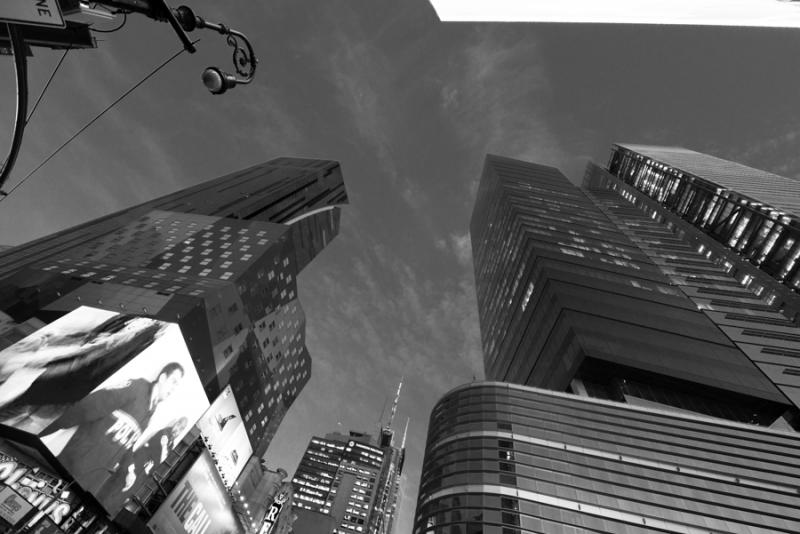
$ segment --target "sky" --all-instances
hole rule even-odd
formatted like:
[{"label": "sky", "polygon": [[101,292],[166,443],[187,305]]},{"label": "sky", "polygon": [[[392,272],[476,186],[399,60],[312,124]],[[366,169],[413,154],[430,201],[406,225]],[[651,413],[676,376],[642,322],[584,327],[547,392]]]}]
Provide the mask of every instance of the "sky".
[{"label": "sky", "polygon": [[[800,175],[800,118],[797,104],[800,87],[796,58],[800,37],[796,30],[612,25],[440,23],[427,0],[232,0],[227,2],[187,1],[199,15],[237,28],[250,36],[260,60],[255,82],[220,96],[209,95],[199,78],[206,66],[230,67],[230,52],[220,35],[199,31],[198,54],[180,56],[103,117],[0,204],[0,244],[13,245],[281,155],[340,160],[350,199],[337,237],[297,279],[307,319],[307,343],[313,360],[312,377],[287,415],[267,455],[267,464],[293,472],[311,436],[339,430],[376,431],[383,404],[404,378],[395,426],[401,431],[407,417],[411,417],[397,534],[410,533],[430,409],[447,390],[483,376],[468,224],[485,153],[493,153],[560,167],[573,182],[579,182],[588,159],[606,164],[612,142],[679,145],[792,177]],[[6,189],[10,188],[91,118],[181,46],[168,25],[131,15],[122,31],[99,35],[99,49],[70,52],[28,127],[19,161]],[[0,147],[7,148],[13,122],[14,100],[11,60],[5,57],[0,78]],[[34,101],[62,53],[37,48],[30,60],[31,97]]]}]

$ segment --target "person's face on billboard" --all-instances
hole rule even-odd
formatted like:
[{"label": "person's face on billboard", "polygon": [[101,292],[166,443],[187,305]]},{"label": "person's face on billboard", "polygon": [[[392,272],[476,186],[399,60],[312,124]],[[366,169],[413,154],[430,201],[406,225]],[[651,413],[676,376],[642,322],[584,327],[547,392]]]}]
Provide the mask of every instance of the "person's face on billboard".
[{"label": "person's face on billboard", "polygon": [[179,369],[176,369],[170,372],[160,374],[155,385],[154,392],[154,403],[157,404],[166,400],[177,390],[183,377],[183,371]]}]

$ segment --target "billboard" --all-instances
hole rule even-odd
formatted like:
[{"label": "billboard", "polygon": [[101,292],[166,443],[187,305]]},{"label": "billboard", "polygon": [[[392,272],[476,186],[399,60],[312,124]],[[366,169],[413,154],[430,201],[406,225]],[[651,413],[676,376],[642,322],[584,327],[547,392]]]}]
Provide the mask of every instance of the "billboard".
[{"label": "billboard", "polygon": [[23,497],[8,486],[4,486],[0,488],[0,517],[13,526],[17,524],[33,507]]},{"label": "billboard", "polygon": [[276,524],[278,523],[281,516],[282,508],[291,506],[290,502],[287,504],[292,495],[292,486],[288,483],[284,483],[280,491],[276,496],[267,511],[258,534],[271,534]]},{"label": "billboard", "polygon": [[230,489],[241,472],[253,452],[251,444],[248,436],[231,387],[227,386],[212,404],[206,413],[200,418],[197,425],[225,486]]},{"label": "billboard", "polygon": [[127,315],[82,306],[0,352],[0,423],[36,435],[84,489],[94,494],[112,516],[121,509],[128,497],[142,484],[152,468],[161,463],[207,408],[209,404],[178,326],[146,317]]},{"label": "billboard", "polygon": [[154,534],[245,534],[237,520],[228,494],[207,451],[204,449],[194,464],[173,490],[148,523]]}]

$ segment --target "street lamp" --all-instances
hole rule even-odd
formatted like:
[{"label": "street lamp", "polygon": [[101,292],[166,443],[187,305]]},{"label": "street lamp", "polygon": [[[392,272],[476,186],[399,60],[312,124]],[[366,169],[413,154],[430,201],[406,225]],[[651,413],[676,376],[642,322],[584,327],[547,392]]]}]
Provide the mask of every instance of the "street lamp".
[{"label": "street lamp", "polygon": [[174,9],[167,4],[167,0],[98,0],[98,3],[126,12],[136,12],[157,20],[166,21],[170,24],[189,53],[195,53],[196,49],[186,33],[199,29],[210,29],[226,36],[227,44],[233,48],[233,62],[236,74],[230,74],[216,67],[207,67],[202,75],[202,81],[212,94],[221,94],[237,85],[251,83],[255,74],[257,59],[251,44],[244,34],[223,24],[208,21],[194,13],[192,9],[185,5]]},{"label": "street lamp", "polygon": [[212,94],[222,94],[239,84],[247,84],[251,83],[255,74],[257,60],[251,44],[245,35],[222,24],[210,22],[195,14],[190,7],[184,5],[177,8],[174,12],[175,17],[184,31],[190,32],[196,29],[210,29],[226,36],[227,44],[233,48],[232,60],[237,74],[230,74],[216,67],[207,67],[202,74],[202,80],[204,84]]}]

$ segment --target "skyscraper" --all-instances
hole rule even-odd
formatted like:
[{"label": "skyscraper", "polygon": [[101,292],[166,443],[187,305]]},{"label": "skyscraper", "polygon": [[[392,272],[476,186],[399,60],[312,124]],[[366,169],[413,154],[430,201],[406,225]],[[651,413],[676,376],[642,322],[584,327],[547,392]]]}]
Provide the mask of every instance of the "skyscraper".
[{"label": "skyscraper", "polygon": [[[139,498],[170,490],[159,482],[131,487],[132,481],[163,474],[159,462],[170,472],[192,459],[197,460],[184,479],[211,481],[208,465],[215,467],[214,486],[229,490],[251,453],[262,457],[289,406],[311,376],[311,360],[305,346],[305,318],[297,296],[297,274],[339,233],[340,207],[348,201],[339,164],[333,161],[280,158],[118,212],[0,252],[0,419],[3,434],[34,449],[62,476],[75,476],[74,491],[89,490],[112,517],[135,491],[139,503],[152,513],[154,507]],[[214,399],[229,402],[197,432],[188,430]],[[82,468],[86,461],[72,453],[80,439],[99,450],[82,455],[97,465]],[[236,520],[231,510],[219,513],[230,532]],[[109,446],[92,440],[87,428],[109,437]],[[111,429],[99,429],[106,411]],[[187,396],[195,381],[199,395]],[[229,438],[243,446],[228,449]],[[183,436],[189,441],[176,448]]]},{"label": "skyscraper", "polygon": [[456,388],[445,395],[432,410],[413,534],[559,534],[566,533],[651,534],[655,533],[696,534],[724,533],[739,534],[796,533],[800,527],[800,498],[800,435],[717,419],[634,406],[505,383],[478,382]]},{"label": "skyscraper", "polygon": [[584,188],[575,187],[556,169],[488,155],[471,223],[478,305],[487,378],[643,405],[664,406],[756,424],[797,424],[798,382],[792,362],[792,340],[800,338],[793,307],[795,292],[742,259],[726,247],[594,164],[588,167]]},{"label": "skyscraper", "polygon": [[318,524],[319,530],[308,534],[334,534],[350,532],[376,533],[378,519],[374,513],[384,461],[384,451],[375,445],[372,437],[362,433],[352,432],[348,435],[336,433],[328,434],[324,438],[316,437],[312,438],[292,480],[295,490],[295,503],[301,522],[305,510],[330,516],[333,530],[324,524]]},{"label": "skyscraper", "polygon": [[487,378],[504,382],[475,383],[452,390],[433,408],[415,521],[415,534],[486,533],[637,532],[712,533],[795,532],[800,520],[800,472],[793,469],[798,425],[800,350],[795,255],[796,200],[778,194],[800,192],[794,181],[683,149],[615,145],[607,170],[590,163],[581,188],[575,187],[555,168],[487,155],[471,223],[478,306]]},{"label": "skyscraper", "polygon": [[[304,344],[305,318],[297,296],[296,275],[338,233],[340,214],[338,206],[348,202],[339,165],[332,161],[280,158],[154,200],[4,251],[0,255],[0,310],[17,325],[38,319],[48,322],[80,306],[139,314],[179,324],[209,399],[215,398],[228,383],[232,386],[257,456],[263,455],[284,414],[310,376],[310,358]],[[19,339],[12,335],[5,344]]]},{"label": "skyscraper", "polygon": [[689,0],[672,0],[668,2],[634,2],[630,0],[607,0],[603,2],[594,2],[590,0],[574,0],[570,2],[555,0],[539,0],[535,2],[520,2],[513,0],[471,0],[467,1],[451,0],[430,0],[441,21],[585,23],[671,24],[680,25],[778,27],[800,27],[800,9],[795,4],[796,0],[704,0],[700,2]]},{"label": "skyscraper", "polygon": [[[352,431],[347,435],[332,432],[323,438],[316,437],[312,438],[293,478],[298,525],[302,527],[304,534],[345,534],[349,533],[382,534],[392,534],[398,503],[400,481],[405,457],[405,436],[407,426],[400,444],[395,443],[395,434],[391,424],[393,414],[388,423],[380,429],[380,437],[377,441],[368,434]],[[392,412],[396,406],[397,396]]]}]

